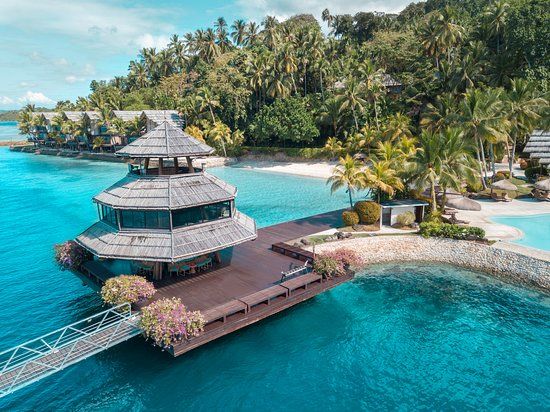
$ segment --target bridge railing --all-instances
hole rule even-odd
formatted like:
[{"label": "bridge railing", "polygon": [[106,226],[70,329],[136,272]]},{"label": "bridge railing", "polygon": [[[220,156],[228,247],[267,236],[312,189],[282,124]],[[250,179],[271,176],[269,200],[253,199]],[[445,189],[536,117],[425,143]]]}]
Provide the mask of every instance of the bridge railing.
[{"label": "bridge railing", "polygon": [[[108,333],[112,335],[98,345],[98,349],[105,349],[109,347],[112,339],[116,337],[120,324],[130,324],[137,329],[137,313],[133,313],[130,304],[122,304],[91,316],[4,351],[0,353],[0,377],[15,369],[20,368],[29,363],[44,364],[39,361],[42,357],[58,352],[62,348],[72,345],[76,346],[78,342],[85,339],[89,342],[93,342],[93,339],[86,339],[110,328],[116,327]],[[68,354],[66,358],[60,363],[47,369],[61,370],[69,358]],[[6,388],[1,388],[0,396],[4,396]]]}]

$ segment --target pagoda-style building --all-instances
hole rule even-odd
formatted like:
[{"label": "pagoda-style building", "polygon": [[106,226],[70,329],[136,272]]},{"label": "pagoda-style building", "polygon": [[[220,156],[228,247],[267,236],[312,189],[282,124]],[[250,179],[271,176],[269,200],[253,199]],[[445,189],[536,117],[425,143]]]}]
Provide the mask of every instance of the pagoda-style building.
[{"label": "pagoda-style building", "polygon": [[172,276],[183,276],[221,264],[233,246],[257,238],[255,221],[235,209],[237,189],[205,171],[203,166],[198,167],[196,158],[213,154],[214,149],[186,133],[170,122],[164,122],[117,152],[118,156],[130,159],[129,172],[124,178],[95,197],[100,220],[77,237],[76,242],[94,255],[93,263],[102,266],[112,274],[141,273],[157,280]]}]

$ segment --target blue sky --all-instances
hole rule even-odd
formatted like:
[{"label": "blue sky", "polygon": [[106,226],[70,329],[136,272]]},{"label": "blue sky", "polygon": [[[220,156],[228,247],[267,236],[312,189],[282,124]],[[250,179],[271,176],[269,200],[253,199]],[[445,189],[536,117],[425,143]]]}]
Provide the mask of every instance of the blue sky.
[{"label": "blue sky", "polygon": [[318,17],[326,6],[334,13],[354,13],[358,11],[375,11],[395,12],[401,10],[409,2],[405,0],[287,0],[203,0],[199,1],[179,0],[159,0],[155,1],[137,0],[0,0],[0,109],[11,109],[20,107],[29,102],[45,106],[53,106],[57,100],[72,99],[89,93],[89,84],[92,79],[109,79],[117,75],[126,75],[129,60],[135,57],[141,47],[164,47],[170,35],[174,33],[182,34],[203,27],[209,27],[218,16],[224,16],[229,23],[238,18],[260,21],[266,14],[275,15],[282,19],[298,13],[311,13]]}]

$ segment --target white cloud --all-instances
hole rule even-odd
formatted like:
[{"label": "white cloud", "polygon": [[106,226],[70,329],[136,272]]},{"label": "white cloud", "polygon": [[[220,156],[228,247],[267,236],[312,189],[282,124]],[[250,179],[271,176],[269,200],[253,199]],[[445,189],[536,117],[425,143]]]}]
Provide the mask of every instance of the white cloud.
[{"label": "white cloud", "polygon": [[55,101],[49,98],[42,93],[41,92],[37,92],[27,91],[24,95],[17,99],[20,104],[25,104],[29,103],[46,105],[50,105],[55,103]]},{"label": "white cloud", "polygon": [[19,83],[19,87],[22,88],[27,88],[36,86],[36,83],[32,83],[24,81],[23,81]]},{"label": "white cloud", "polygon": [[83,82],[87,79],[86,78],[73,75],[69,75],[65,77],[65,81],[70,84],[73,84],[79,82]]},{"label": "white cloud", "polygon": [[14,103],[14,100],[6,96],[0,96],[0,105],[9,105]]},{"label": "white cloud", "polygon": [[319,18],[322,11],[326,8],[330,9],[331,14],[354,14],[360,11],[369,11],[390,12],[395,13],[400,11],[406,7],[412,0],[349,0],[345,1],[337,0],[303,0],[299,1],[291,0],[236,0],[237,4],[245,15],[250,18],[259,20],[266,15],[274,15],[280,19],[284,19],[296,14],[305,13],[313,14]]},{"label": "white cloud", "polygon": [[155,36],[149,33],[145,33],[147,34],[142,35],[137,38],[137,45],[141,48],[149,48],[153,47],[159,50],[166,48],[170,40],[168,36],[163,35]]},{"label": "white cloud", "polygon": [[[171,10],[167,8],[157,7],[123,7],[114,2],[109,2],[105,0],[85,0],[81,1],[67,0],[43,0],[39,2],[35,0],[1,0],[0,5],[0,26],[14,27],[37,35],[41,34],[50,35],[54,34],[66,36],[67,41],[76,42],[88,48],[102,49],[104,53],[114,53],[122,51],[134,52],[141,42],[139,38],[145,33],[152,33],[153,44],[158,44],[158,38],[173,33],[175,29],[172,24],[167,24],[165,18],[175,13],[180,13],[180,9]],[[63,60],[57,63],[64,64]]]}]

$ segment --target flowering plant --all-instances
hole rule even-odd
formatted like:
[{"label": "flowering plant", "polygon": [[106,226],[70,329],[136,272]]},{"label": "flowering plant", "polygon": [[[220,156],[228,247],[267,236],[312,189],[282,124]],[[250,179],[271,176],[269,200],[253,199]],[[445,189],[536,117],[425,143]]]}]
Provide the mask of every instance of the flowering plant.
[{"label": "flowering plant", "polygon": [[71,269],[80,266],[85,259],[86,255],[86,250],[79,245],[73,241],[68,241],[63,243],[55,245],[55,259],[59,266],[63,269]]},{"label": "flowering plant", "polygon": [[168,347],[178,342],[198,335],[203,331],[205,322],[203,317],[200,311],[188,311],[179,298],[164,298],[158,300],[143,308],[140,321],[140,326],[146,337],[153,340],[155,344],[164,348]]},{"label": "flowering plant", "polygon": [[131,275],[120,275],[107,280],[101,290],[101,296],[104,302],[113,305],[119,305],[124,303],[128,303],[132,304],[152,297],[156,292],[154,285],[141,276]]},{"label": "flowering plant", "polygon": [[345,248],[341,248],[331,251],[329,251],[319,254],[314,261],[313,267],[315,272],[326,278],[336,277],[344,275],[350,267],[358,267],[361,263],[361,259],[355,251]]}]

